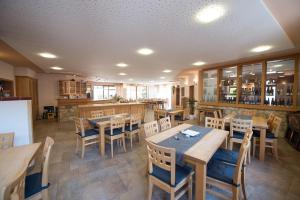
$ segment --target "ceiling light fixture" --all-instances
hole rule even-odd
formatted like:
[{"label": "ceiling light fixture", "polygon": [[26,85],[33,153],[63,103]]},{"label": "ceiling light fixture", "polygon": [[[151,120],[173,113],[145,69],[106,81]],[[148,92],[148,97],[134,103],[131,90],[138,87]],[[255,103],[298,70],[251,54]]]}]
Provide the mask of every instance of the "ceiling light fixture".
[{"label": "ceiling light fixture", "polygon": [[273,66],[274,68],[278,68],[284,66],[282,64],[278,64]]},{"label": "ceiling light fixture", "polygon": [[169,73],[173,71],[172,70],[166,69],[162,71],[165,73]]},{"label": "ceiling light fixture", "polygon": [[50,69],[57,70],[62,70],[64,69],[58,66],[54,66],[49,68],[52,68]]},{"label": "ceiling light fixture", "polygon": [[119,75],[124,76],[128,74],[125,73],[119,73]]},{"label": "ceiling light fixture", "polygon": [[232,73],[232,71],[228,70],[229,71],[225,71],[225,73]]},{"label": "ceiling light fixture", "polygon": [[151,49],[147,48],[142,48],[138,50],[137,49],[137,53],[138,53],[142,55],[149,55],[154,53],[155,52]]},{"label": "ceiling light fixture", "polygon": [[260,52],[267,51],[271,49],[273,47],[269,45],[261,45],[263,46],[258,46],[252,49],[251,48],[251,52],[257,52],[255,53]]},{"label": "ceiling light fixture", "polygon": [[196,61],[198,62],[194,62],[193,65],[196,66],[200,66],[206,64],[205,62],[201,61]]},{"label": "ceiling light fixture", "polygon": [[118,67],[124,68],[129,66],[127,65],[129,64],[124,63],[119,63],[115,65]]},{"label": "ceiling light fixture", "polygon": [[218,19],[224,15],[225,13],[225,9],[222,5],[218,5],[214,4],[205,7],[198,12],[195,17],[197,21],[198,21],[205,24],[212,22]]},{"label": "ceiling light fixture", "polygon": [[49,59],[57,58],[57,56],[53,54],[46,52],[41,52],[43,53],[38,53],[39,56],[46,58],[51,58]]},{"label": "ceiling light fixture", "polygon": [[285,73],[283,71],[279,71],[277,72],[278,74]]},{"label": "ceiling light fixture", "polygon": [[271,74],[278,73],[276,71],[268,71],[267,74]]}]

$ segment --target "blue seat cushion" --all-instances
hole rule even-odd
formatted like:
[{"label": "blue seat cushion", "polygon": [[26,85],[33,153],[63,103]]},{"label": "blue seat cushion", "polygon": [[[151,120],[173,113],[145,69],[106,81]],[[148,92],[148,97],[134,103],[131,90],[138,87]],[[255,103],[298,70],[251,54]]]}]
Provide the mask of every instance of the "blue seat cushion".
[{"label": "blue seat cushion", "polygon": [[89,130],[85,130],[85,134],[86,135],[82,136],[81,132],[77,133],[79,135],[82,137],[90,137],[88,136],[98,135],[99,133],[99,131],[95,129],[87,129]]},{"label": "blue seat cushion", "polygon": [[[266,133],[266,138],[272,139],[276,139],[277,137],[269,130],[267,130]],[[260,131],[258,130],[253,130],[253,137],[258,137],[259,139],[260,135]]]},{"label": "blue seat cushion", "polygon": [[190,174],[192,171],[192,169],[186,166],[183,167],[176,165],[175,185],[171,185],[171,174],[170,172],[163,169],[154,165],[153,166],[153,171],[151,174],[151,175],[168,184],[174,187]]},{"label": "blue seat cushion", "polygon": [[237,164],[238,159],[239,155],[239,152],[231,150],[223,149],[224,148],[219,148],[213,156],[212,159],[214,160],[218,160],[224,162],[230,163],[233,164]]},{"label": "blue seat cushion", "polygon": [[132,124],[132,130],[130,130],[130,124],[127,124],[125,127],[125,131],[134,131],[138,129],[139,129],[138,124]]},{"label": "blue seat cushion", "polygon": [[27,198],[42,191],[44,189],[46,189],[50,186],[49,182],[47,186],[42,187],[42,173],[36,173],[25,177],[25,198]]},{"label": "blue seat cushion", "polygon": [[[112,136],[118,135],[123,133],[122,128],[115,128],[117,129],[113,129],[113,133]],[[107,135],[111,135],[111,129],[110,128],[106,128],[105,130],[105,134]]]},{"label": "blue seat cushion", "polygon": [[233,135],[232,138],[243,139],[244,137],[244,133],[243,132],[233,131]]},{"label": "blue seat cushion", "polygon": [[233,181],[235,170],[236,167],[232,165],[219,161],[215,160],[212,160],[208,163],[207,168],[207,176],[218,180],[235,186],[239,186],[240,185],[236,185]]},{"label": "blue seat cushion", "polygon": [[183,121],[183,116],[181,115],[175,115],[175,120],[179,121]]}]

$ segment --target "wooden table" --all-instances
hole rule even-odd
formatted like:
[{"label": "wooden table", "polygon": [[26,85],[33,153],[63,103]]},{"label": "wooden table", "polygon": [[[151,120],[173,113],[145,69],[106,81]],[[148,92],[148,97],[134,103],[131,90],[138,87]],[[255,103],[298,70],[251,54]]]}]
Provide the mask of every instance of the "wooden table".
[{"label": "wooden table", "polygon": [[[267,127],[268,129],[267,119],[263,117],[259,116],[254,116],[252,117],[253,123],[253,128],[260,131],[260,141],[259,156],[259,160],[264,161],[265,157],[265,147],[266,131]],[[231,119],[235,117],[235,114],[231,113],[233,114],[229,114],[224,117],[226,123],[230,123]]]},{"label": "wooden table", "polygon": [[[230,132],[227,131],[214,129],[208,133],[201,139],[195,144],[188,149],[184,154],[184,160],[194,165],[195,169],[196,186],[195,197],[196,200],[205,200],[206,186],[206,168],[207,164],[213,155],[216,151],[222,144]],[[154,143],[158,143],[166,139],[175,135],[180,131],[188,128],[193,125],[187,124],[183,124],[178,126],[177,126],[157,134],[146,139],[146,140]]]},{"label": "wooden table", "polygon": [[[33,144],[25,145],[7,149],[5,150],[0,150],[0,197],[3,197],[5,191],[4,190],[6,186],[13,182],[17,175],[23,170],[22,167],[27,166],[28,166],[31,161],[39,148],[41,144],[42,143],[35,143]],[[25,163],[26,165],[23,164]]]},{"label": "wooden table", "polygon": [[183,114],[184,116],[184,110],[180,109],[176,110],[167,111],[167,114],[170,115],[172,128],[175,124],[175,115],[179,114],[183,115],[181,116],[184,117]]},{"label": "wooden table", "polygon": [[[114,117],[124,117],[126,121],[126,122],[130,121],[130,114],[126,113],[123,113],[119,114],[107,116],[104,116],[97,119],[108,119],[104,121],[102,121],[97,123],[97,127],[99,128],[99,149],[101,156],[104,156],[105,154],[105,128],[109,128],[110,126],[111,118]],[[92,118],[88,118],[88,120],[93,120]]]}]

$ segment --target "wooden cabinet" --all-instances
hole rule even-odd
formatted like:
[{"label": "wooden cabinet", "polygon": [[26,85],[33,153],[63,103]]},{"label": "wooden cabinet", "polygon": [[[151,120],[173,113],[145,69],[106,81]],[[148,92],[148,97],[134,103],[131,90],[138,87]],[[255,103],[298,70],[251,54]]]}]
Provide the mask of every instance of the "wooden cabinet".
[{"label": "wooden cabinet", "polygon": [[87,89],[92,87],[90,82],[75,81],[69,80],[60,80],[59,83],[59,92],[60,96],[78,95],[79,96],[86,95]]},{"label": "wooden cabinet", "polygon": [[30,78],[30,77],[21,76],[17,76],[15,77],[16,87],[16,96],[21,97],[31,97],[32,101],[32,114],[33,120],[36,120],[38,116],[39,112],[38,107],[39,107],[38,100],[38,83],[37,79]]}]

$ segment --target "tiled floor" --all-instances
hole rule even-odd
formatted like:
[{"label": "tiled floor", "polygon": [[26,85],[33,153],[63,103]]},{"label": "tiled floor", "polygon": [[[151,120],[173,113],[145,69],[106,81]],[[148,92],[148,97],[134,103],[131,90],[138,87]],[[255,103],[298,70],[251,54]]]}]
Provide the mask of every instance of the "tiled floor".
[{"label": "tiled floor", "polygon": [[[74,133],[73,123],[63,123],[43,121],[38,121],[35,125],[35,141],[43,141],[46,136],[51,136],[55,141],[51,156],[49,178],[51,183],[50,190],[50,199],[65,200],[89,200],[93,199],[102,200],[141,200],[146,199],[147,189],[147,180],[145,176],[146,159],[145,150],[143,143],[135,144],[132,151],[128,144],[126,153],[123,152],[122,148],[115,150],[115,157],[111,160],[108,146],[107,150],[108,152],[106,157],[100,157],[98,151],[97,145],[88,147],[84,160],[74,153],[76,139]],[[263,200],[280,200],[286,199],[293,200],[300,199],[300,153],[292,149],[283,139],[280,140],[279,151],[280,161],[276,161],[271,156],[267,156],[265,162],[261,162],[254,158],[248,168],[247,173],[247,187],[248,199]],[[163,194],[163,192],[156,188],[152,199],[168,199],[168,196]],[[208,194],[206,199],[218,199]],[[38,163],[37,165],[33,171],[38,168]],[[186,200],[186,197],[181,198]]]}]

